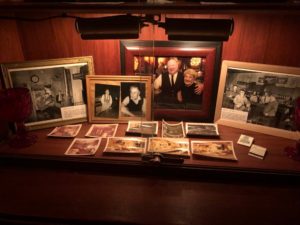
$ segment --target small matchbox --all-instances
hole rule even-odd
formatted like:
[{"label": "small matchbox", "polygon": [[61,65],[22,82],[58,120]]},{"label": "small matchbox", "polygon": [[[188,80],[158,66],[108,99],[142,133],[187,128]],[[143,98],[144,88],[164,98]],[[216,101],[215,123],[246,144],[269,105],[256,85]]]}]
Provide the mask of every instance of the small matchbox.
[{"label": "small matchbox", "polygon": [[248,155],[259,158],[260,159],[264,159],[267,149],[264,147],[253,144],[251,147],[249,152]]}]

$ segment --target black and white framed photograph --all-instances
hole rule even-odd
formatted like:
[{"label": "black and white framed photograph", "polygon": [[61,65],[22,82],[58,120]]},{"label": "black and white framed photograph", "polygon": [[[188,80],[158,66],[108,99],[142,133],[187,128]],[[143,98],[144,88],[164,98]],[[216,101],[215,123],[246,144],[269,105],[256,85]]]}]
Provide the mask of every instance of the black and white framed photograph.
[{"label": "black and white framed photograph", "polygon": [[291,139],[298,139],[294,115],[295,111],[295,104],[296,100],[300,95],[300,68],[271,65],[230,61],[223,61],[222,66],[218,95],[215,118],[216,123],[239,128]]},{"label": "black and white framed photograph", "polygon": [[90,75],[86,77],[87,91],[88,113],[89,122],[95,123],[108,122],[126,122],[130,120],[151,120],[152,116],[151,99],[152,88],[151,87],[151,77],[133,76],[109,75],[111,76],[103,75]]},{"label": "black and white framed photograph", "polygon": [[5,85],[6,88],[27,87],[30,91],[33,109],[31,115],[25,123],[26,127],[31,130],[54,126],[60,126],[66,124],[87,121],[85,88],[84,81],[86,75],[94,74],[93,58],[89,55],[84,57],[81,57],[54,59],[29,61],[1,64],[2,73]]}]

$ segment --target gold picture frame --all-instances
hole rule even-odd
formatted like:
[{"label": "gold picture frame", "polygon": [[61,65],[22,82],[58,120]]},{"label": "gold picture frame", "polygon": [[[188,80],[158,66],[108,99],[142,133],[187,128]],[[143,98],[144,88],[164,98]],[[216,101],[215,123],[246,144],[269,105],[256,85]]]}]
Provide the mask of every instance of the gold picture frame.
[{"label": "gold picture frame", "polygon": [[[146,120],[148,121],[152,119],[152,110],[151,106],[152,94],[151,77],[147,76],[132,76],[110,75],[91,75],[86,77],[88,109],[88,118],[90,123],[101,123],[114,122],[124,123],[130,120]],[[136,104],[134,104],[130,94],[137,95]]]},{"label": "gold picture frame", "polygon": [[300,96],[300,68],[272,65],[232,61],[228,61],[224,60],[222,64],[221,72],[215,116],[215,123],[228,126],[257,132],[285,138],[298,140],[299,138],[294,121],[295,100]]},{"label": "gold picture frame", "polygon": [[82,57],[64,58],[28,61],[7,63],[1,64],[2,77],[4,82],[5,88],[24,87],[28,88],[30,90],[33,106],[32,114],[26,122],[25,120],[25,126],[30,130],[59,126],[67,124],[83,122],[87,120],[85,88],[84,81],[86,75],[94,74],[93,56],[84,56]]}]

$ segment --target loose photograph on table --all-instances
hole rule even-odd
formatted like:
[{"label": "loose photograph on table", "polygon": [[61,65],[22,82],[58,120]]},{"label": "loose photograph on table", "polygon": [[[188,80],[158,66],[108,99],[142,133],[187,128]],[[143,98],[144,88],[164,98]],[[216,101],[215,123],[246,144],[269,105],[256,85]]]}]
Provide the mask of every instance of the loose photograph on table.
[{"label": "loose photograph on table", "polygon": [[177,123],[169,123],[164,120],[162,120],[162,137],[173,138],[184,138],[185,136],[184,128],[183,123],[182,121]]},{"label": "loose photograph on table", "polygon": [[95,154],[99,147],[100,146],[101,138],[75,138],[65,153],[65,155],[83,155],[81,156],[88,155],[95,155]]},{"label": "loose photograph on table", "polygon": [[213,123],[196,123],[186,122],[185,125],[186,135],[191,137],[195,136],[204,137],[219,137],[218,125]]},{"label": "loose photograph on table", "polygon": [[167,155],[177,156],[190,157],[189,143],[189,139],[185,138],[169,138],[151,137],[153,138],[149,138],[148,149],[146,150],[150,153],[159,153]]},{"label": "loose photograph on table", "polygon": [[[129,41],[125,40],[120,42],[121,46],[121,66],[122,74],[128,75],[132,74],[144,76],[151,76],[153,80],[154,96],[153,109],[154,107],[154,119],[159,120],[163,119],[172,120],[179,117],[183,120],[213,120],[212,112],[214,111],[219,73],[218,75],[220,64],[220,43],[214,42],[195,42],[173,41]],[[155,46],[155,50],[153,53],[153,46]]]},{"label": "loose photograph on table", "polygon": [[114,137],[116,133],[118,126],[118,124],[92,124],[92,125],[88,131],[85,135],[87,137],[101,137],[105,138],[110,137]]},{"label": "loose photograph on table", "polygon": [[295,102],[300,96],[300,68],[250,63],[231,61],[223,61],[219,86],[218,96],[215,117],[215,122],[221,124],[239,128],[292,139],[299,139],[296,133],[295,112]]},{"label": "loose photograph on table", "polygon": [[81,57],[41,60],[20,62],[16,63],[9,63],[1,64],[2,72],[6,88],[26,87],[30,90],[32,105],[32,111],[31,115],[25,124],[28,129],[36,129],[78,122],[87,121],[85,88],[84,81],[86,75],[94,74],[93,58],[90,55],[85,57]]},{"label": "loose photograph on table", "polygon": [[135,119],[151,120],[152,111],[151,110],[151,77],[131,76],[124,76],[112,75],[108,76],[106,75],[100,76],[93,75],[95,76],[87,76],[87,87],[88,109],[88,114],[89,122],[95,123],[106,122],[126,122]]},{"label": "loose photograph on table", "polygon": [[128,125],[126,130],[126,134],[131,135],[129,134],[138,135],[157,136],[158,130],[158,121],[128,121]]},{"label": "loose photograph on table", "polygon": [[191,150],[193,155],[195,156],[213,158],[223,159],[228,160],[232,160],[236,161],[237,159],[236,155],[235,154],[233,143],[232,141],[200,141],[192,140],[191,143]]},{"label": "loose photograph on table", "polygon": [[147,140],[146,138],[136,137],[109,137],[107,141],[107,143],[103,153],[112,153],[131,154],[140,154],[145,153],[147,144]]},{"label": "loose photograph on table", "polygon": [[56,127],[47,135],[50,137],[63,137],[68,138],[77,136],[82,126],[82,124],[77,124],[73,125],[67,125]]}]

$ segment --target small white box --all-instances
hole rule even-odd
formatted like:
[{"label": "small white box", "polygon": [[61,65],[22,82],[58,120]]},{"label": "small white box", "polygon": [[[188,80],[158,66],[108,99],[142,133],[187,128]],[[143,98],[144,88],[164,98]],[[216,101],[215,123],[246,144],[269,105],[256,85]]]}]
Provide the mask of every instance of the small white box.
[{"label": "small white box", "polygon": [[253,137],[242,134],[241,134],[237,142],[238,144],[243,145],[249,147],[251,146],[254,140],[254,139]]},{"label": "small white box", "polygon": [[251,147],[249,152],[248,155],[259,158],[260,159],[264,159],[265,154],[266,154],[267,149],[264,147],[253,144]]}]

